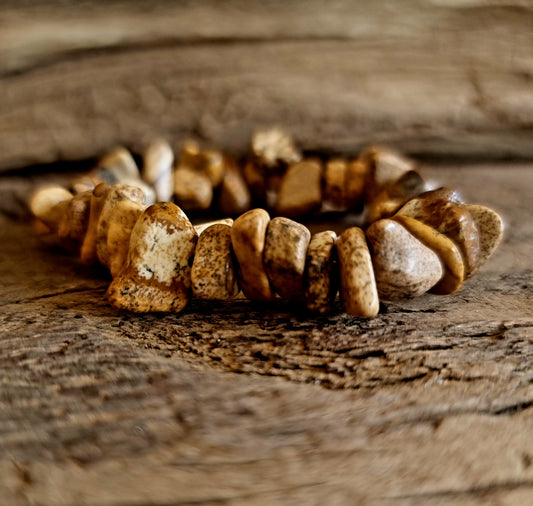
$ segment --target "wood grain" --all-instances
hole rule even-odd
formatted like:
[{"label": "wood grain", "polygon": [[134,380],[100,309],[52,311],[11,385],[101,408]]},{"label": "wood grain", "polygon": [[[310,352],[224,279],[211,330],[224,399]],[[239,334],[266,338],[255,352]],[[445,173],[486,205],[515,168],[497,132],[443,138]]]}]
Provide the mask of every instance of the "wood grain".
[{"label": "wood grain", "polygon": [[[103,270],[87,269],[56,247],[34,236],[28,224],[2,216],[0,267],[0,496],[7,505],[174,505],[351,504],[446,505],[527,504],[533,491],[532,387],[533,333],[533,228],[529,195],[533,182],[532,165],[438,166],[429,175],[462,190],[467,199],[498,208],[506,220],[505,241],[492,259],[454,295],[442,297],[428,295],[414,300],[385,304],[376,320],[361,320],[341,314],[316,319],[282,303],[255,304],[242,300],[221,304],[195,301],[180,315],[135,315],[118,313],[103,299],[108,277]],[[22,177],[1,176],[3,187],[18,186]]]},{"label": "wood grain", "polygon": [[158,0],[147,7],[144,2],[62,2],[61,9],[51,2],[3,2],[0,41],[0,169],[92,157],[118,143],[138,149],[152,137],[162,134],[178,146],[190,134],[239,154],[247,149],[250,132],[261,125],[281,124],[294,134],[303,148],[352,153],[370,142],[388,143],[412,154],[479,158],[532,157],[533,99],[533,30],[533,1],[511,0],[493,2],[444,0],[355,2],[282,1],[174,2]]}]

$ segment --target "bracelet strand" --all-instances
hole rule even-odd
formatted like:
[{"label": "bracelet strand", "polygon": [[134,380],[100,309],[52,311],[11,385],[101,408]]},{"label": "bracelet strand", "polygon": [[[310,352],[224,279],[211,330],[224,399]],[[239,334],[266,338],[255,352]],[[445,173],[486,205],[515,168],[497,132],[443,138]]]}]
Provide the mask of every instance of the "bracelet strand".
[{"label": "bracelet strand", "polygon": [[[186,142],[175,168],[174,155],[168,143],[159,139],[149,145],[144,154],[141,173],[129,151],[120,147],[106,154],[89,174],[75,180],[69,189],[57,186],[38,189],[28,202],[39,232],[55,233],[61,245],[78,255],[85,266],[98,261],[110,270],[113,279],[106,294],[113,307],[136,312],[180,312],[193,296],[203,299],[228,300],[243,292],[250,300],[267,301],[278,297],[306,305],[311,312],[325,315],[333,310],[338,291],[345,313],[370,319],[379,313],[379,301],[418,297],[424,293],[451,294],[488,259],[501,241],[504,223],[496,212],[484,206],[462,202],[455,191],[444,188],[430,190],[413,162],[386,148],[367,148],[355,159],[304,157],[287,134],[276,128],[257,132],[252,139],[251,153],[243,166],[221,151],[203,149],[195,142]],[[357,215],[361,226],[349,226],[339,236],[330,229],[313,234],[295,219],[330,212]],[[213,209],[232,217],[194,226],[185,213]]]}]

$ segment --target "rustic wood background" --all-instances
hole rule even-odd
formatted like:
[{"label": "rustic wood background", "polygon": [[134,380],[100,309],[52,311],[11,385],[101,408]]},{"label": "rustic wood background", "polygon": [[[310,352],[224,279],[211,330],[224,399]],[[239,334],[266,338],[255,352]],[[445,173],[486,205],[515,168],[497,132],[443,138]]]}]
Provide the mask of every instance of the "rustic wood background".
[{"label": "rustic wood background", "polygon": [[[525,505],[533,498],[533,215],[533,153],[533,3],[519,0],[407,0],[400,2],[238,1],[64,2],[4,0],[0,10],[0,339],[0,504],[48,506],[293,505]],[[121,142],[137,150],[152,136],[163,133],[176,145],[191,134],[241,154],[246,148],[250,131],[258,126],[280,123],[290,129],[305,148],[353,153],[366,142],[384,141],[427,159],[426,175],[461,190],[467,199],[499,209],[507,223],[504,242],[491,261],[455,295],[384,304],[378,318],[366,322],[339,313],[319,319],[281,303],[260,305],[241,300],[223,304],[194,301],[181,315],[129,315],[114,311],[103,297],[109,278],[103,270],[86,268],[48,241],[35,237],[24,205],[29,192],[43,181],[63,181],[107,147]],[[28,170],[27,164],[53,164]],[[73,160],[68,167],[55,162]]]}]

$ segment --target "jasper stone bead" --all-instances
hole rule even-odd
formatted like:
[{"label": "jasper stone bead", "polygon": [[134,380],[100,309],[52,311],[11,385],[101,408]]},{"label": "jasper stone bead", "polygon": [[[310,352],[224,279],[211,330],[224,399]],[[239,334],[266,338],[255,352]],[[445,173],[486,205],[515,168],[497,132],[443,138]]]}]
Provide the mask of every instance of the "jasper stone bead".
[{"label": "jasper stone bead", "polygon": [[352,227],[347,229],[341,234],[336,243],[338,257],[341,292],[341,299],[345,312],[351,315],[367,318],[376,316],[379,311],[379,298],[370,253],[363,230],[357,227]]},{"label": "jasper stone bead", "polygon": [[231,227],[225,224],[214,224],[205,229],[199,236],[191,272],[192,291],[194,296],[201,299],[226,300],[235,297],[239,291],[237,269],[231,245]]},{"label": "jasper stone bead", "polygon": [[277,217],[272,219],[268,225],[263,259],[265,270],[271,285],[282,298],[289,299],[302,299],[304,295],[304,286],[303,279],[307,249],[311,236],[310,231],[303,225],[284,217]]},{"label": "jasper stone bead", "polygon": [[460,249],[465,265],[465,277],[469,276],[478,266],[480,255],[480,238],[476,222],[466,207],[447,199],[446,190],[436,190],[434,191],[426,192],[410,200],[399,210],[398,214],[412,217],[434,228],[454,241]]},{"label": "jasper stone bead", "polygon": [[168,142],[162,139],[158,139],[150,143],[146,149],[143,156],[143,177],[145,181],[153,186],[158,201],[168,201],[172,198],[174,187],[174,172],[173,168],[174,158],[174,154]]},{"label": "jasper stone bead", "polygon": [[175,197],[180,206],[187,211],[208,209],[211,205],[213,197],[213,188],[208,176],[205,174],[184,166],[182,166],[175,171],[174,176],[174,191]]},{"label": "jasper stone bead", "polygon": [[398,222],[403,226],[415,237],[439,256],[444,268],[444,273],[443,277],[430,291],[441,295],[453,293],[459,289],[463,282],[464,278],[464,262],[461,254],[456,244],[450,239],[433,228],[413,218],[402,215],[396,215],[393,219]]},{"label": "jasper stone bead", "polygon": [[326,314],[332,311],[338,289],[338,274],[337,251],[335,246],[337,235],[334,231],[327,230],[314,234],[311,238],[306,254],[305,283],[305,299],[309,310],[321,314]]},{"label": "jasper stone bead", "polygon": [[86,265],[90,265],[96,262],[98,258],[97,251],[97,232],[100,215],[104,205],[106,197],[112,187],[106,183],[99,183],[94,189],[91,196],[89,221],[84,239],[81,247],[80,256],[81,262]]},{"label": "jasper stone bead", "polygon": [[381,299],[388,300],[417,297],[425,293],[440,281],[444,274],[440,259],[437,254],[423,244],[417,239],[400,224],[390,219],[382,219],[372,224],[366,231],[366,235],[371,247],[372,258],[378,293]]},{"label": "jasper stone bead", "polygon": [[197,238],[196,232],[187,217],[179,207],[171,203],[157,203],[146,209],[136,222],[131,235],[127,263],[124,269],[111,283],[107,292],[108,299],[117,308],[140,312],[180,312],[190,299],[191,269]]},{"label": "jasper stone bead", "polygon": [[274,296],[263,262],[263,255],[267,228],[271,218],[266,210],[258,208],[246,212],[236,219],[231,229],[231,236],[232,246],[239,265],[239,279],[243,292],[249,299],[259,301],[272,300]]},{"label": "jasper stone bead", "polygon": [[219,204],[219,208],[222,213],[226,215],[238,215],[243,213],[249,209],[251,204],[251,195],[243,176],[240,171],[236,163],[232,160],[228,159],[226,162],[226,167],[220,190]]},{"label": "jasper stone bead", "polygon": [[85,236],[89,221],[90,206],[92,191],[87,191],[76,195],[69,200],[61,219],[59,223],[57,234],[59,244],[63,247],[74,252],[78,252]]}]

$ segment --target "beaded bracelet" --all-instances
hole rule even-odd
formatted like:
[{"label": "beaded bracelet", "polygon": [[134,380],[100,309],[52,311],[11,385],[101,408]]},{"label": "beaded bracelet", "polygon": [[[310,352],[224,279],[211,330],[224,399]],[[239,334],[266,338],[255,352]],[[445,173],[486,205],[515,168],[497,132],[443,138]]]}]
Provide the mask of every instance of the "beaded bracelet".
[{"label": "beaded bracelet", "polygon": [[[277,297],[306,304],[309,310],[323,315],[332,311],[338,291],[345,312],[359,317],[375,317],[379,311],[379,301],[417,297],[429,291],[438,294],[451,294],[488,259],[502,239],[503,225],[499,214],[484,206],[463,203],[454,191],[444,188],[429,190],[413,162],[385,148],[369,148],[352,160],[337,157],[322,161],[318,158],[304,158],[289,136],[276,128],[256,133],[252,139],[252,152],[243,168],[220,151],[202,150],[195,142],[187,142],[175,170],[173,153],[167,142],[158,140],[146,148],[142,177],[131,154],[122,147],[105,155],[90,174],[73,182],[71,191],[61,187],[48,187],[36,191],[29,202],[38,230],[56,234],[61,245],[78,254],[85,265],[98,261],[109,268],[113,278],[106,295],[113,306],[136,312],[180,312],[193,295],[199,299],[226,300],[236,297],[241,290],[250,300],[267,301]],[[292,218],[327,212],[357,213],[361,226],[349,226],[339,235],[329,229],[312,235],[308,228]],[[185,213],[208,209],[216,205],[222,213],[236,217],[194,226]],[[277,215],[272,220],[267,209]]]}]

